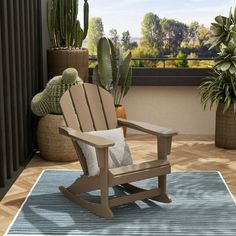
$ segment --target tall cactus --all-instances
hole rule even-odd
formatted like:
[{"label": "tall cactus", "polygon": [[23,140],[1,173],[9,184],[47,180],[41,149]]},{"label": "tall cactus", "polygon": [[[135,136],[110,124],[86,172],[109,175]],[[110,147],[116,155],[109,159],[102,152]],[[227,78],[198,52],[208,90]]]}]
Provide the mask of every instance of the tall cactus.
[{"label": "tall cactus", "polygon": [[48,30],[50,39],[52,44],[54,48],[68,48],[70,47],[81,48],[83,40],[86,38],[88,30],[89,8],[88,0],[84,0],[84,4],[83,8],[84,12],[84,29],[82,29],[79,20],[77,20],[78,10],[78,0],[48,0],[47,5],[48,14],[47,15]]}]

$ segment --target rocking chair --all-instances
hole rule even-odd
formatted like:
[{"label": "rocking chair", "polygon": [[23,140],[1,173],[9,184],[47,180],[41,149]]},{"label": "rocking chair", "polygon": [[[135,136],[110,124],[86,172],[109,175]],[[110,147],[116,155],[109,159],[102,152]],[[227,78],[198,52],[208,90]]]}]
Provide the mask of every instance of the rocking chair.
[{"label": "rocking chair", "polygon": [[[61,97],[60,104],[67,127],[62,127],[58,130],[61,134],[71,138],[75,147],[84,174],[79,177],[73,184],[67,187],[60,186],[59,189],[65,196],[82,207],[86,208],[97,215],[106,218],[110,218],[114,216],[110,208],[138,200],[150,199],[166,203],[171,201],[166,192],[166,175],[171,172],[170,164],[167,160],[167,155],[170,154],[171,148],[172,136],[178,133],[173,130],[141,122],[136,122],[117,118],[115,110],[114,101],[112,95],[100,87],[92,84],[85,83],[82,85],[74,85]],[[157,141],[158,151],[157,160],[110,169],[108,167],[108,148],[114,145],[114,141],[105,138],[83,133],[83,132],[113,129],[119,126],[124,126],[151,134],[157,136]],[[93,176],[89,176],[85,157],[77,142],[79,141],[95,147],[100,174]],[[158,176],[158,185],[155,189],[148,190],[143,189],[129,183],[131,182],[154,177]],[[119,185],[126,189],[131,194],[119,197],[109,199],[108,188]],[[80,193],[92,191],[94,190],[100,190],[101,194],[101,198],[100,203],[96,203],[90,202],[81,197]]]}]

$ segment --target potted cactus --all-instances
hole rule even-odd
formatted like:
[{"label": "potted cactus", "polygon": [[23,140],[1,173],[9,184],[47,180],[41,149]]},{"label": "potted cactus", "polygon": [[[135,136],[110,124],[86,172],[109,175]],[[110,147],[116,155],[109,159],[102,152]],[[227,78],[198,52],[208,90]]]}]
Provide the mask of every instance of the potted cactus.
[{"label": "potted cactus", "polygon": [[42,157],[43,158],[50,161],[72,161],[77,160],[77,156],[72,143],[71,140],[59,134],[59,127],[65,126],[65,124],[60,107],[59,102],[61,97],[67,89],[69,89],[72,85],[79,84],[83,83],[82,79],[78,76],[77,70],[73,68],[67,68],[62,75],[53,77],[47,84],[44,90],[33,97],[31,104],[31,109],[34,114],[41,117],[38,124],[37,131],[37,138],[38,148]]},{"label": "potted cactus", "polygon": [[217,104],[216,118],[215,141],[216,146],[229,149],[236,149],[236,9],[235,7],[234,14],[230,8],[229,17],[221,16],[217,16],[215,19],[216,22],[212,23],[211,30],[213,35],[208,42],[212,46],[209,48],[218,48],[219,52],[219,56],[215,58],[214,62],[213,73],[200,85],[201,101],[205,107],[208,102],[210,102],[211,106],[215,103]]},{"label": "potted cactus", "polygon": [[[111,40],[103,37],[98,41],[97,52],[97,64],[93,71],[93,83],[99,85],[105,89],[113,95],[117,113],[118,118],[126,118],[126,113],[124,107],[122,104],[122,100],[126,95],[130,87],[131,83],[132,75],[132,71],[130,66],[131,56],[131,51],[125,56],[121,50],[117,51],[113,44]],[[126,133],[126,128],[123,128],[125,135]]]},{"label": "potted cactus", "polygon": [[85,81],[89,80],[88,79],[88,50],[83,48],[82,47],[82,41],[86,38],[88,29],[89,9],[88,1],[84,0],[83,13],[84,11],[84,26],[82,30],[79,20],[77,20],[78,10],[78,0],[48,0],[47,5],[47,20],[49,37],[53,48],[48,49],[47,53],[48,73],[48,79],[51,79],[53,76],[62,74],[63,71],[67,68],[72,67],[77,69],[80,77]]}]

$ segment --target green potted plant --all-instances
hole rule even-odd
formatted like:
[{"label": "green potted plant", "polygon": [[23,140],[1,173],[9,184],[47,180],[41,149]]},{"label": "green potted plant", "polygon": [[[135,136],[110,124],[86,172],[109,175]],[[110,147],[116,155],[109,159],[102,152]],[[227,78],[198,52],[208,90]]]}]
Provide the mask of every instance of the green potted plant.
[{"label": "green potted plant", "polygon": [[89,8],[88,1],[84,0],[83,13],[84,11],[84,27],[82,30],[79,20],[77,19],[78,13],[78,0],[48,0],[47,5],[47,20],[49,37],[53,48],[48,49],[47,53],[48,73],[48,79],[51,79],[53,76],[62,74],[63,71],[67,68],[72,67],[78,69],[79,75],[84,81],[88,81],[88,50],[82,47],[82,41],[86,38],[88,30]]},{"label": "green potted plant", "polygon": [[37,132],[37,138],[38,148],[42,157],[47,160],[52,161],[73,161],[77,160],[77,156],[72,143],[71,140],[59,134],[59,127],[65,126],[65,124],[61,109],[59,103],[61,97],[70,87],[74,85],[83,83],[82,79],[78,75],[77,69],[72,68],[68,68],[61,74],[63,75],[53,77],[47,84],[44,90],[34,96],[31,102],[31,109],[33,113],[37,116],[41,117],[38,123]]},{"label": "green potted plant", "polygon": [[215,48],[219,48],[219,55],[214,60],[213,72],[200,86],[201,101],[205,108],[209,101],[210,105],[217,104],[216,118],[215,141],[216,146],[231,149],[236,149],[236,7],[233,14],[231,9],[228,17],[222,16],[217,16],[214,23],[212,23],[211,29],[213,36],[209,39],[207,43],[211,44],[210,49]]},{"label": "green potted plant", "polygon": [[[125,111],[124,106],[122,106],[122,100],[126,95],[130,87],[132,78],[132,71],[130,66],[131,58],[131,51],[125,56],[120,48],[118,53],[115,47],[111,40],[104,37],[101,37],[98,43],[97,50],[97,64],[93,71],[93,83],[99,85],[105,89],[113,95],[117,113],[117,116],[121,118],[127,118]],[[126,134],[126,129],[124,129],[124,134]]]}]

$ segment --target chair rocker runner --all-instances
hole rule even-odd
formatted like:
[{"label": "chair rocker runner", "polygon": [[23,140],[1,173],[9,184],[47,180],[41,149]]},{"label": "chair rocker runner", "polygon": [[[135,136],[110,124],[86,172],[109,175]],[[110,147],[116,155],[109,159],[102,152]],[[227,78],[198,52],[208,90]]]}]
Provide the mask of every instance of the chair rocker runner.
[{"label": "chair rocker runner", "polygon": [[[68,187],[59,187],[60,191],[68,198],[81,206],[102,217],[107,218],[114,217],[111,208],[120,205],[133,201],[147,199],[147,198],[166,203],[171,201],[166,192],[166,176],[171,170],[169,162],[167,160],[167,155],[170,154],[171,148],[172,136],[178,133],[173,130],[141,122],[137,122],[121,119],[117,119],[115,110],[114,101],[112,95],[103,89],[93,84],[84,83],[83,85],[74,85],[61,97],[60,104],[67,127],[60,127],[59,132],[64,135],[71,138],[76,150],[84,175],[82,175],[73,183]],[[151,134],[157,136],[157,141],[158,151],[157,160],[150,161],[139,164],[135,164],[109,169],[108,166],[108,149],[114,145],[113,140],[85,133],[84,132],[103,130],[108,130],[117,128],[119,126],[124,126]],[[77,141],[93,146],[96,151],[98,166],[100,170],[100,174],[93,176],[89,176],[88,172],[88,168],[85,157]],[[147,190],[143,189],[131,184],[131,182],[149,178],[158,176],[158,185],[155,189]],[[86,200],[81,197],[79,193],[92,191],[93,190],[100,190],[101,194],[100,203],[93,203]],[[131,194],[123,196],[109,199],[108,188],[119,185]]]}]

